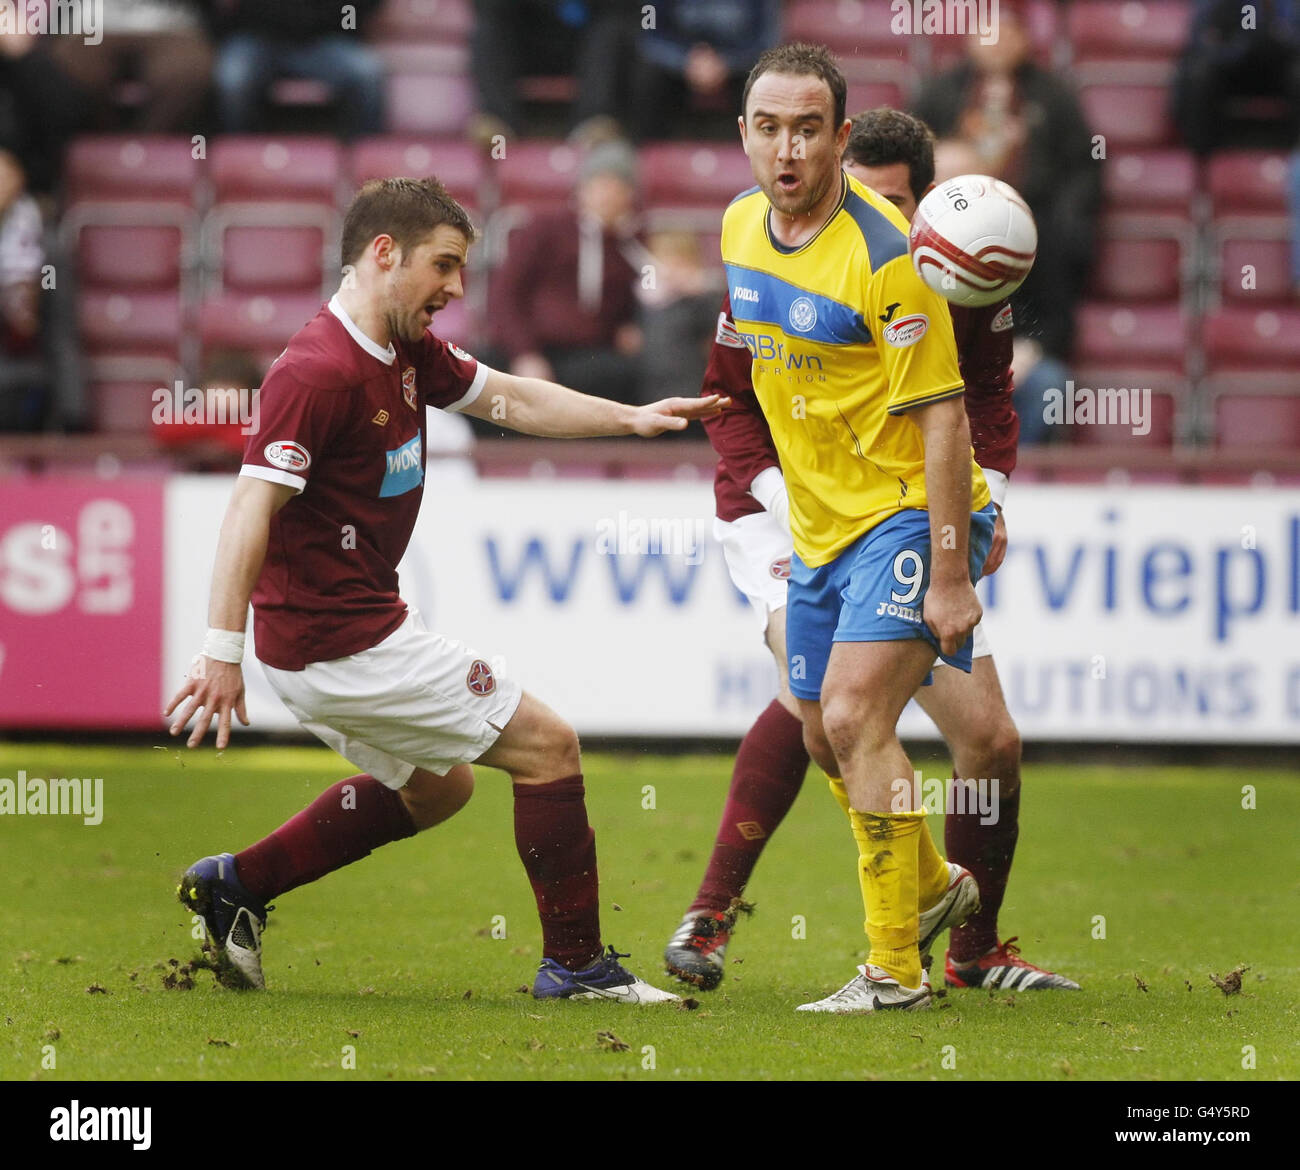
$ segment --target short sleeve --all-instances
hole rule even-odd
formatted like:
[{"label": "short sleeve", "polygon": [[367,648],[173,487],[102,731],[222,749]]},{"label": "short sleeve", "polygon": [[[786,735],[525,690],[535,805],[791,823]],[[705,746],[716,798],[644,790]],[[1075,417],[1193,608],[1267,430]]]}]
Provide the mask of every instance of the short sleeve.
[{"label": "short sleeve", "polygon": [[922,282],[913,269],[909,255],[904,253],[878,268],[868,279],[865,292],[866,318],[875,328],[878,353],[888,381],[888,410],[892,415],[963,393],[963,386],[948,302]]},{"label": "short sleeve", "polygon": [[300,492],[305,488],[317,461],[336,435],[348,426],[349,396],[332,390],[304,387],[288,371],[273,366],[255,400],[255,422],[252,432],[247,436],[240,474],[292,487]]},{"label": "short sleeve", "polygon": [[456,345],[426,333],[422,352],[417,355],[418,382],[426,405],[454,412],[463,411],[477,399],[490,372],[490,368]]}]

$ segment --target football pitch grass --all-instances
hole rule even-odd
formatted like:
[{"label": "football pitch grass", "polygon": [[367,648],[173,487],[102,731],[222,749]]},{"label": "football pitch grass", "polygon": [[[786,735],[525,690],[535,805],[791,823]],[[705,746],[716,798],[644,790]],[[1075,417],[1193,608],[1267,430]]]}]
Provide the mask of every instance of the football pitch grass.
[{"label": "football pitch grass", "polygon": [[[796,1014],[793,1007],[842,986],[864,955],[854,842],[817,769],[759,865],[747,895],[758,907],[734,935],[724,984],[691,1009],[535,1001],[527,994],[541,949],[528,881],[514,850],[509,781],[481,768],[475,798],[455,819],[280,899],[264,938],[267,993],[229,992],[200,969],[188,990],[163,983],[198,952],[189,916],[174,898],[178,876],[196,857],[247,846],[349,771],[326,749],[242,746],[226,751],[36,744],[0,746],[0,777],[103,777],[103,824],[88,827],[76,816],[0,815],[4,895],[0,902],[0,1077],[11,1080],[507,1079],[1268,1080],[1300,1077],[1300,937],[1295,930],[1300,778],[1286,769],[1027,765],[1019,850],[1001,922],[1030,959],[1080,980],[1082,993],[951,991],[928,1012],[843,1017]],[[600,854],[602,931],[637,973],[665,987],[660,957],[703,872],[732,763],[731,756],[588,755],[588,802]],[[1226,994],[1210,980],[1245,964],[1239,993]],[[917,759],[927,777],[947,774],[943,760]],[[1243,808],[1243,785],[1253,785],[1255,809]]]}]

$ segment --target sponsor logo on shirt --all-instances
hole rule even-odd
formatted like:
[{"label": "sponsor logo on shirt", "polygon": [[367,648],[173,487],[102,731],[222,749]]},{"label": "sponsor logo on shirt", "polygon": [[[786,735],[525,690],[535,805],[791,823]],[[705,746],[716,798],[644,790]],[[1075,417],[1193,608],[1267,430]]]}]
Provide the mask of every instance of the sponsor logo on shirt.
[{"label": "sponsor logo on shirt", "polygon": [[735,325],[725,312],[719,312],[715,341],[718,344],[734,348],[746,348],[746,342]]},{"label": "sponsor logo on shirt", "polygon": [[495,690],[496,682],[489,664],[481,659],[475,659],[471,666],[466,679],[466,685],[471,692],[478,696],[485,696],[490,694]]},{"label": "sponsor logo on shirt", "polygon": [[413,410],[417,409],[416,381],[416,370],[412,367],[407,367],[402,373],[403,396],[408,406]]},{"label": "sponsor logo on shirt", "polygon": [[306,448],[296,442],[288,440],[273,441],[265,447],[263,454],[266,461],[273,466],[282,470],[296,473],[304,471],[310,466],[311,458]]},{"label": "sponsor logo on shirt", "polygon": [[801,333],[806,333],[813,329],[817,321],[817,311],[812,301],[806,297],[799,297],[791,305],[789,312],[789,322],[792,328]]},{"label": "sponsor logo on shirt", "polygon": [[787,556],[772,562],[769,568],[770,575],[775,579],[780,580],[789,580],[791,573],[791,558]]},{"label": "sponsor logo on shirt", "polygon": [[398,448],[386,452],[386,469],[379,493],[380,498],[399,496],[422,485],[423,469],[421,436],[417,435]]},{"label": "sponsor logo on shirt", "polygon": [[758,291],[744,286],[733,286],[732,295],[732,300],[736,301],[752,303],[758,303],[759,299],[759,295]]},{"label": "sponsor logo on shirt", "polygon": [[1011,305],[1007,304],[996,314],[990,324],[990,331],[995,332],[999,332],[1007,330],[1013,327],[1013,314]]},{"label": "sponsor logo on shirt", "polygon": [[895,347],[902,348],[916,344],[927,332],[929,321],[925,314],[912,314],[900,318],[888,326],[883,332],[884,341]]},{"label": "sponsor logo on shirt", "polygon": [[447,345],[449,351],[456,357],[462,361],[471,361],[475,360],[470,354],[453,343],[448,342]]}]

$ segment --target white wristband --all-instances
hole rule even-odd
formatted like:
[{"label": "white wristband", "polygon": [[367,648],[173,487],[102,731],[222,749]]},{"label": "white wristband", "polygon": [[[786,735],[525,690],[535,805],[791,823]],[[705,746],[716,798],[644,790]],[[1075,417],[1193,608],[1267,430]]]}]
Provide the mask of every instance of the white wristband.
[{"label": "white wristband", "polygon": [[241,663],[244,652],[245,633],[209,627],[204,640],[202,654],[213,660],[236,664]]},{"label": "white wristband", "polygon": [[788,497],[782,472],[779,467],[769,467],[760,472],[751,483],[749,493],[780,523],[788,530],[789,526],[789,508]]}]

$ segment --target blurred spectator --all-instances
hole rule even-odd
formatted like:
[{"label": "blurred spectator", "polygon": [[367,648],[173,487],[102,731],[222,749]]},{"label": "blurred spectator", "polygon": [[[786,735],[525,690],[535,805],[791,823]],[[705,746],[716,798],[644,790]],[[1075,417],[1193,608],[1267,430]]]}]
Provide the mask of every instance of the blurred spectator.
[{"label": "blurred spectator", "polygon": [[511,374],[554,380],[588,394],[634,403],[639,401],[641,331],[637,324],[636,285],[644,253],[635,237],[635,153],[623,142],[608,142],[589,151],[580,169],[575,207],[532,218],[512,234],[509,250],[491,285],[492,319]]},{"label": "blurred spectator", "polygon": [[0,146],[0,430],[38,430],[42,420],[47,373],[41,354],[40,277],[44,261],[42,217],[35,199],[25,191],[25,175],[21,164],[14,153]]},{"label": "blurred spectator", "polygon": [[717,111],[720,127],[733,136],[746,76],[760,54],[780,39],[780,0],[662,0],[653,6],[654,28],[639,27],[635,34],[636,51],[630,121],[638,139],[668,137],[679,127],[690,99],[710,105]]},{"label": "blurred spectator", "polygon": [[[222,128],[229,132],[245,133],[262,130],[264,98],[273,82],[282,77],[316,80],[328,84],[335,95],[340,135],[351,138],[383,131],[383,64],[378,54],[363,42],[364,28],[383,0],[355,0],[345,7],[312,0],[204,0],[218,44],[214,76]],[[344,7],[350,9],[348,25],[344,25]]]},{"label": "blurred spectator", "polygon": [[207,94],[213,60],[198,6],[193,0],[112,0],[102,6],[102,42],[93,45],[76,36],[50,37],[50,52],[59,66],[88,92],[100,128],[116,128],[113,101],[114,85],[125,78],[142,81],[148,94],[139,112],[137,129],[145,133],[190,132]]},{"label": "blurred spectator", "polygon": [[1012,300],[1018,335],[1036,337],[1047,354],[1068,359],[1073,340],[1075,306],[1082,293],[1094,253],[1095,223],[1102,195],[1099,163],[1091,157],[1092,139],[1077,98],[1069,85],[1031,59],[1032,43],[1014,8],[1003,0],[998,42],[984,45],[976,34],[968,38],[968,61],[924,83],[912,112],[927,122],[938,137],[964,137],[978,153],[977,173],[991,174],[1012,184],[1025,198],[1036,218],[1039,236],[1038,257],[1029,278]]},{"label": "blurred spectator", "polygon": [[[688,231],[665,231],[652,234],[647,241],[654,275],[653,287],[641,289],[641,321],[644,338],[643,373],[644,397],[647,401],[672,396],[698,396],[717,322],[717,305],[721,290],[720,269],[714,274],[705,266],[697,236]],[[666,432],[670,434],[690,434],[686,432]]]},{"label": "blurred spectator", "polygon": [[1300,297],[1300,148],[1291,154],[1289,161],[1287,199],[1290,222],[1291,270],[1292,288],[1295,296]]},{"label": "blurred spectator", "polygon": [[511,136],[524,126],[517,85],[521,76],[536,74],[576,74],[579,93],[570,118],[578,136],[593,129],[604,138],[617,111],[620,74],[623,68],[621,49],[629,32],[640,20],[640,5],[630,5],[624,0],[474,0],[475,22],[471,43],[472,65],[477,87],[479,112],[471,124],[470,136],[486,144],[495,135]]},{"label": "blurred spectator", "polygon": [[0,142],[9,143],[27,174],[27,189],[38,194],[51,194],[57,181],[64,147],[71,134],[83,124],[85,97],[56,64],[39,39],[22,31],[0,32]]},{"label": "blurred spectator", "polygon": [[1273,145],[1288,146],[1294,142],[1300,110],[1300,4],[1293,0],[1261,0],[1249,6],[1255,19],[1248,24],[1244,18],[1246,7],[1237,0],[1196,0],[1188,40],[1178,64],[1173,87],[1173,116],[1188,147],[1201,155],[1227,144],[1239,144],[1240,125],[1229,114],[1229,107],[1235,99],[1271,97],[1280,101],[1287,112]]},{"label": "blurred spectator", "polygon": [[245,429],[256,424],[256,395],[261,379],[261,369],[251,353],[243,350],[220,350],[209,356],[199,383],[200,407],[189,414],[183,407],[189,403],[176,401],[173,387],[165,387],[169,400],[154,407],[153,434],[159,444],[171,450],[194,455],[194,470],[230,470],[238,467],[246,441]]}]

